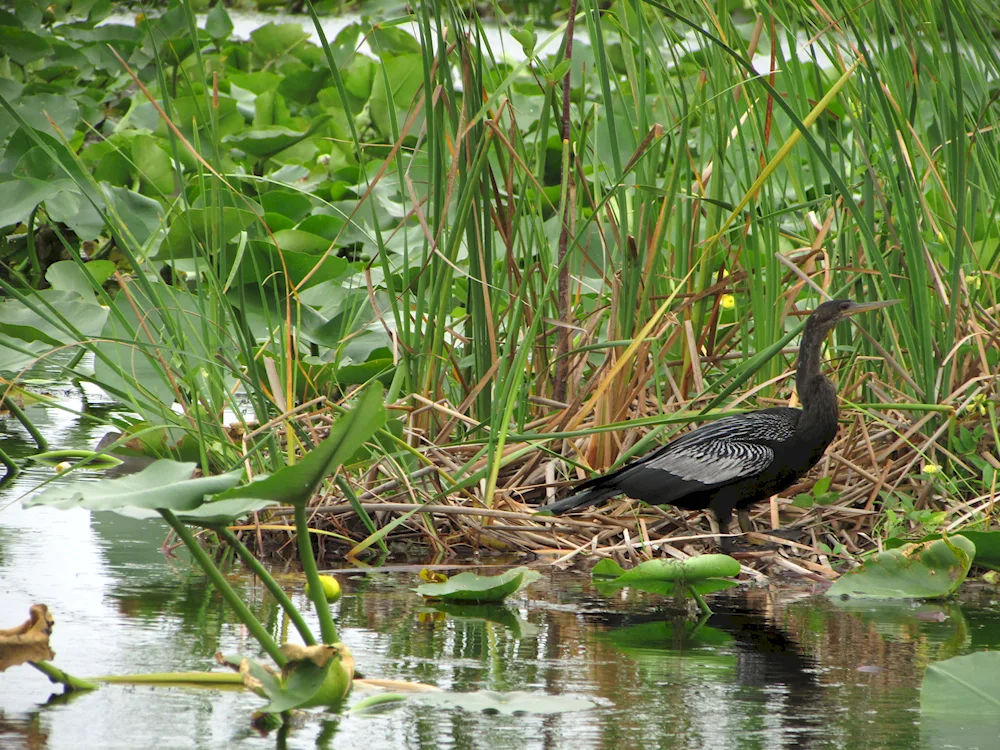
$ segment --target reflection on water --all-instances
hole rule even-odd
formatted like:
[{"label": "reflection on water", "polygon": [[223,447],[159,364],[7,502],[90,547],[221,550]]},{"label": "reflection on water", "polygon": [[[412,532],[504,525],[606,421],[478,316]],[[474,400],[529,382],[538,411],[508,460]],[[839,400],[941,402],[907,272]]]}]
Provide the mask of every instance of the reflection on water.
[{"label": "reflection on water", "polygon": [[[940,747],[943,734],[919,726],[919,683],[927,663],[1000,644],[1000,622],[994,589],[967,587],[962,604],[884,605],[829,601],[804,589],[731,591],[709,597],[715,613],[702,621],[679,618],[670,601],[636,591],[603,598],[580,573],[545,570],[543,579],[502,608],[429,606],[412,592],[418,574],[405,570],[342,573],[344,596],[334,607],[341,633],[365,675],[428,682],[453,691],[517,691],[588,698],[597,706],[589,711],[551,715],[496,715],[407,702],[366,717],[308,713],[287,736],[260,737],[249,728],[250,715],[263,701],[245,692],[112,686],[65,698],[37,671],[22,666],[0,675],[0,749],[277,747],[472,748],[891,748]],[[260,654],[253,641],[184,557],[169,559],[159,551],[166,534],[164,525],[81,511],[23,510],[15,500],[52,472],[39,466],[0,491],[0,628],[23,621],[32,603],[47,603],[56,621],[52,643],[57,664],[77,676],[214,669],[214,652]],[[55,447],[93,445],[106,428],[85,426],[50,411],[46,428]],[[275,635],[288,631],[279,611],[256,582],[233,571],[239,592]],[[18,457],[30,452],[15,423],[0,426],[5,449]],[[951,730],[945,734],[951,747],[992,747],[990,739]],[[279,571],[279,578],[305,610],[301,574]]]}]

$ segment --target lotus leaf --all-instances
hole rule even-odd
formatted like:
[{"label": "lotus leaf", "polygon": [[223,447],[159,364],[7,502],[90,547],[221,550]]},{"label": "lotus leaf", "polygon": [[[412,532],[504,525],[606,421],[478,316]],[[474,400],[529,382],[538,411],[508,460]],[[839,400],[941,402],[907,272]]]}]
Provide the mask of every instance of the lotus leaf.
[{"label": "lotus leaf", "polygon": [[465,572],[449,578],[444,583],[428,583],[418,586],[415,591],[425,597],[453,602],[480,603],[499,602],[522,587],[528,585],[541,577],[540,573],[522,566],[506,571],[500,575],[490,576],[480,576],[472,572]]},{"label": "lotus leaf", "polygon": [[826,593],[831,597],[846,596],[864,598],[905,598],[924,599],[941,598],[951,595],[965,579],[976,553],[976,546],[965,537],[957,536],[929,542],[908,544],[872,556],[860,567],[841,576]]},{"label": "lotus leaf", "polygon": [[81,507],[93,511],[121,511],[129,509],[166,510],[181,512],[191,511],[203,504],[206,496],[221,492],[232,487],[240,481],[243,471],[239,470],[215,476],[191,478],[196,464],[162,459],[153,463],[141,472],[123,477],[93,481],[80,481],[52,487],[24,502],[25,507],[46,505],[62,509]]}]

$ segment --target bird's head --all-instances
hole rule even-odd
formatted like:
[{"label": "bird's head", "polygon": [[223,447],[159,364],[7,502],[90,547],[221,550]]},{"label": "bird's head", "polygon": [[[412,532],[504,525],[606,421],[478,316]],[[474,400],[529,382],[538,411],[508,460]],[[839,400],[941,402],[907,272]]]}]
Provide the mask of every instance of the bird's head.
[{"label": "bird's head", "polygon": [[890,306],[898,303],[902,300],[894,300],[860,303],[842,299],[835,299],[819,305],[812,313],[807,322],[807,328],[812,328],[824,334],[831,330],[840,322],[848,317],[861,313]]}]

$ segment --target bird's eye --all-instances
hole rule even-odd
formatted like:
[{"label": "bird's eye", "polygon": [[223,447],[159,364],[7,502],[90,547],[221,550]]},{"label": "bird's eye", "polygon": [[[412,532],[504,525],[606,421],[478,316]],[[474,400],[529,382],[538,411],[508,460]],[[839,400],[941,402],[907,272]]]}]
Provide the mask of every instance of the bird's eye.
[{"label": "bird's eye", "polygon": [[849,309],[851,305],[851,303],[845,301],[840,304],[840,310],[845,311]]}]

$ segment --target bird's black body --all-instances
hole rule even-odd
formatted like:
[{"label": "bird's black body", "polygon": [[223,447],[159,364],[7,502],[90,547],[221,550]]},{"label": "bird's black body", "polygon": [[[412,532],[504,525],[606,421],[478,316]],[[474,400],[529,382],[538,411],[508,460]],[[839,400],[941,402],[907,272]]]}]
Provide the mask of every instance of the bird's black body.
[{"label": "bird's black body", "polygon": [[[833,384],[820,373],[820,350],[826,334],[847,316],[893,303],[856,304],[845,300],[834,300],[819,306],[808,319],[801,344],[795,383],[803,408],[776,407],[724,418],[701,427],[612,472],[579,484],[575,495],[541,509],[555,514],[599,503],[621,493],[654,505],[667,504],[690,510],[711,509],[723,533],[728,533],[733,509],[740,511],[741,527],[747,530],[746,508],[786,489],[818,462],[838,431],[837,395]],[[723,550],[730,549],[730,539],[722,537]]]}]

